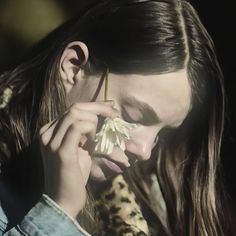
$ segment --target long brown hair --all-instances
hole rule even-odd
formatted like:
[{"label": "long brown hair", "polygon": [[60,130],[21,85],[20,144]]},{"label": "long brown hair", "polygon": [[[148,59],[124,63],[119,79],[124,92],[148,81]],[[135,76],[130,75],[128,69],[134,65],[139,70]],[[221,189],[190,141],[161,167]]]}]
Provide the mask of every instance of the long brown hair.
[{"label": "long brown hair", "polygon": [[[90,52],[90,57],[85,69],[89,73],[103,70],[105,64],[112,73],[165,73],[177,71],[181,69],[187,69],[192,95],[192,108],[182,125],[175,129],[162,129],[160,136],[160,141],[152,153],[151,163],[156,162],[154,169],[140,167],[132,177],[135,183],[140,183],[140,177],[144,180],[147,174],[145,170],[152,171],[157,177],[167,209],[166,223],[163,227],[166,235],[216,236],[224,234],[221,195],[219,171],[221,138],[223,130],[224,110],[224,93],[222,81],[222,74],[216,58],[213,42],[200,21],[197,14],[190,4],[183,0],[115,0],[111,1],[101,1],[78,15],[42,40],[23,61],[20,65],[2,75],[0,81],[0,95],[7,88],[13,89],[13,95],[7,106],[1,112],[0,131],[1,135],[0,142],[5,148],[1,150],[1,158],[13,157],[23,149],[31,144],[36,137],[41,126],[55,118],[67,108],[66,94],[58,73],[59,60],[65,46],[71,41],[80,40],[86,43]],[[159,219],[158,212],[153,210]],[[150,201],[146,195],[146,202]]]}]

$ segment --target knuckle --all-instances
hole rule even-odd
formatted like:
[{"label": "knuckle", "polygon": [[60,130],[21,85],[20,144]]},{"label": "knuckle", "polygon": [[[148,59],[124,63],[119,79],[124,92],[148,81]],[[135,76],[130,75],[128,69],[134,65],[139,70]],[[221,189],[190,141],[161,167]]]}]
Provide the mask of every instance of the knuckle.
[{"label": "knuckle", "polygon": [[78,116],[78,111],[73,105],[69,110],[68,114],[69,114],[70,117],[75,118]]},{"label": "knuckle", "polygon": [[40,142],[43,146],[46,146],[48,141],[47,135],[44,133],[45,134],[41,134],[39,138]]},{"label": "knuckle", "polygon": [[43,126],[42,126],[39,131],[39,134],[40,136],[43,135],[43,134],[46,130],[46,128],[48,124],[47,124]]},{"label": "knuckle", "polygon": [[39,133],[40,137],[43,133],[44,131],[44,126],[40,128]]},{"label": "knuckle", "polygon": [[78,110],[78,109],[82,108],[81,107],[79,102],[75,102],[72,106],[73,108]]},{"label": "knuckle", "polygon": [[53,141],[48,144],[48,148],[52,153],[56,153],[58,150],[58,145],[54,142]]}]

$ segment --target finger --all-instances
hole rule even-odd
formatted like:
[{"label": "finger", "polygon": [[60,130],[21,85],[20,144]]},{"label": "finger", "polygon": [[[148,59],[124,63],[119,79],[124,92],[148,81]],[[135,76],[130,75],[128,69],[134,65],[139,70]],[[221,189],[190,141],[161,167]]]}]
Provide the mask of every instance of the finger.
[{"label": "finger", "polygon": [[94,123],[86,121],[78,121],[76,122],[71,124],[67,130],[65,134],[61,143],[60,149],[58,151],[59,157],[61,161],[61,163],[67,170],[68,174],[73,173],[75,178],[77,179],[78,185],[85,186],[87,182],[91,167],[91,158],[86,150],[83,150],[79,145],[82,136],[91,131],[94,127]]},{"label": "finger", "polygon": [[[87,120],[93,122],[97,125],[98,121],[98,117],[93,114],[102,114],[105,116],[117,116],[118,112],[111,107],[114,105],[114,101],[110,100],[112,101],[102,101],[94,103],[88,102],[90,103],[77,103],[72,105],[69,110],[69,113],[64,114],[64,118],[63,118],[59,121],[52,134],[50,142],[54,139],[55,135],[57,134],[57,140],[55,140],[55,146],[59,146],[63,136],[66,130],[72,122],[76,121],[77,120]],[[96,129],[89,134],[90,138],[90,139],[94,139],[96,133]],[[60,128],[61,126],[60,131],[57,132],[59,126]],[[68,114],[69,118],[66,117]],[[61,124],[64,123],[64,125]]]},{"label": "finger", "polygon": [[[69,108],[70,115],[75,116],[75,119],[84,120],[88,119],[97,123],[97,118],[90,115],[85,116],[85,115],[82,110],[100,115],[111,117],[117,117],[119,113],[118,112],[117,110],[113,108],[114,104],[114,101],[110,100],[111,101],[101,101],[93,103],[79,103],[72,105],[70,109]],[[55,148],[59,146],[63,136],[66,130],[72,122],[71,123],[68,119],[65,123],[65,126],[60,125],[65,121],[65,117],[67,116],[68,112],[66,112],[59,121],[56,119],[42,127],[40,131],[41,141],[44,145],[48,145],[47,144],[52,141],[57,133],[58,127],[62,126],[63,130],[62,128],[59,133],[58,138],[53,145],[55,145]],[[91,137],[89,138],[94,139],[96,131],[95,129],[90,135]],[[78,118],[78,113],[77,116],[75,110],[79,110],[82,118]]]},{"label": "finger", "polygon": [[94,123],[87,121],[79,121],[70,125],[70,126],[67,130],[62,140],[60,148],[60,152],[64,153],[68,158],[75,156],[77,153],[80,141],[82,136],[85,135],[95,128],[94,125]]},{"label": "finger", "polygon": [[58,120],[56,119],[54,119],[54,120],[48,123],[42,127],[41,128],[39,132],[39,135],[42,135],[45,131],[46,133],[46,129],[47,130],[54,124],[56,124],[54,123]]},{"label": "finger", "polygon": [[91,131],[88,135],[91,140],[94,140],[95,139],[95,135],[97,130],[98,120],[99,120],[97,114],[94,114],[94,112],[82,110],[77,108],[76,106],[75,108],[77,112],[77,114],[75,111],[75,115],[77,115],[77,120],[84,121],[89,121],[94,123],[95,125],[95,129]]},{"label": "finger", "polygon": [[104,101],[105,100],[101,101],[96,101],[96,103],[104,104],[108,105],[112,107],[114,107],[115,104],[114,100],[110,100]]},{"label": "finger", "polygon": [[85,186],[87,182],[90,174],[92,164],[91,157],[87,151],[81,148],[78,148],[78,157],[80,170],[83,177],[84,184]]},{"label": "finger", "polygon": [[42,144],[46,146],[49,142],[52,136],[53,131],[58,122],[58,120],[56,119],[51,122],[45,125],[41,128],[39,132],[40,136],[40,140]]},{"label": "finger", "polygon": [[96,131],[97,123],[98,123],[98,119],[96,115],[87,111],[80,110],[76,109],[78,108],[72,107],[70,109],[57,124],[53,131],[53,133],[50,141],[50,145],[52,148],[53,149],[57,149],[60,145],[63,138],[69,126],[73,123],[80,121],[88,121],[94,123],[94,130],[93,130],[89,133],[90,139],[94,139]]},{"label": "finger", "polygon": [[89,111],[101,116],[114,118],[120,115],[117,109],[115,109],[109,102],[109,105],[106,104],[108,103],[100,102],[96,102],[92,103],[78,103],[73,105],[78,108],[80,110]]}]

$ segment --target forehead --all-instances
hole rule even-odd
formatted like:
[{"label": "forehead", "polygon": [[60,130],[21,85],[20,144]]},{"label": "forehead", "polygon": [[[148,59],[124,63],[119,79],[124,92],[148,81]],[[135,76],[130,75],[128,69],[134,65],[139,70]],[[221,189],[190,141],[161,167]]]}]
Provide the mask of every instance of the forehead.
[{"label": "forehead", "polygon": [[132,74],[127,75],[109,74],[109,98],[115,100],[119,99],[123,101],[123,98],[128,97],[133,97],[138,100],[146,103],[151,106],[161,119],[167,123],[176,123],[180,122],[184,119],[188,112],[190,108],[191,104],[191,90],[188,79],[187,74],[185,70],[181,70],[173,73],[162,74],[156,75],[142,75]]}]

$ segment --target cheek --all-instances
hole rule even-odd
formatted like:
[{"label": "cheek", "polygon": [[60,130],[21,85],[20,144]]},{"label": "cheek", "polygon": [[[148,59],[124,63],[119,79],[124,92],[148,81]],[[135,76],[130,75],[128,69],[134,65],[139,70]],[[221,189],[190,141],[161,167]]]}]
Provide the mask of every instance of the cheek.
[{"label": "cheek", "polygon": [[145,144],[151,147],[152,147],[156,144],[158,139],[158,135],[160,131],[163,127],[162,123],[161,125],[149,127],[143,126],[138,127],[137,129],[130,131],[131,141],[145,145]]},{"label": "cheek", "polygon": [[[68,94],[68,97],[71,103],[80,102],[87,102],[91,101],[95,94],[97,90],[99,81],[97,78],[92,78],[88,79],[83,79],[76,81],[75,86],[74,84],[71,90]],[[100,92],[98,95],[98,96],[97,100],[102,99],[99,97],[102,97],[101,92],[100,90]],[[85,91],[87,92],[84,92]]]}]

